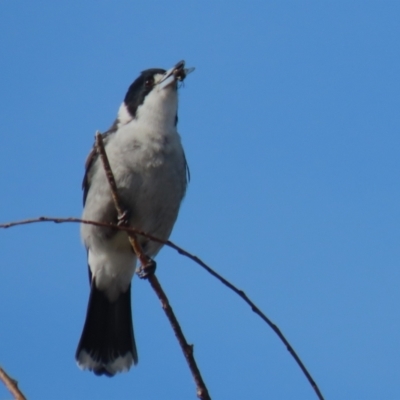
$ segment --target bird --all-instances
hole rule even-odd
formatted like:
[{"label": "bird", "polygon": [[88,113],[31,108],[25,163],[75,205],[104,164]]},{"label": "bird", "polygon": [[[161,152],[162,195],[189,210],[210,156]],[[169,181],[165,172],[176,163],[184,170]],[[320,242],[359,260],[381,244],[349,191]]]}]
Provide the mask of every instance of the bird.
[{"label": "bird", "polygon": [[[109,130],[102,134],[104,145],[121,201],[126,212],[126,220],[129,226],[165,240],[169,238],[175,222],[190,178],[188,166],[177,127],[178,119],[178,90],[185,78],[195,68],[185,68],[185,61],[180,61],[168,70],[153,68],[144,70],[130,86],[120,107],[115,121]],[[137,258],[131,247],[126,232],[112,228],[81,224],[81,237],[86,248],[89,273],[90,293],[85,322],[75,356],[78,366],[97,375],[113,376],[117,373],[128,371],[138,360],[132,321],[131,300],[131,281],[136,270]],[[99,156],[94,145],[85,163],[85,173],[82,186],[84,207],[82,219],[115,224],[119,222],[108,181]],[[137,237],[147,257],[154,258],[163,245],[139,236]]]}]

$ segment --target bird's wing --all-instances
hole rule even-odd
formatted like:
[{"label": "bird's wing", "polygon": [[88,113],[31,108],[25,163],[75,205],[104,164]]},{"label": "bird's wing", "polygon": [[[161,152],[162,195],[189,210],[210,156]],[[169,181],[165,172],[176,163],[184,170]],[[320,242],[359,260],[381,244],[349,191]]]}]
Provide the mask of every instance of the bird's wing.
[{"label": "bird's wing", "polygon": [[191,178],[190,171],[187,161],[186,157],[184,152],[183,151],[183,156],[185,165],[186,175],[186,186],[189,183]]}]

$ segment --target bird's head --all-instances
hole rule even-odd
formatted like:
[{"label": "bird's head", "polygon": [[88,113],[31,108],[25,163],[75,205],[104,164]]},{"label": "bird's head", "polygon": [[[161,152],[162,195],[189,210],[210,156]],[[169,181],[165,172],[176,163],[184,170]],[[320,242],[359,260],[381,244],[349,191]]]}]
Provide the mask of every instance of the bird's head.
[{"label": "bird's head", "polygon": [[154,68],[143,71],[137,79],[132,83],[127,92],[123,103],[120,108],[118,116],[118,123],[123,125],[134,119],[141,121],[153,121],[157,120],[165,124],[171,124],[176,125],[177,119],[178,95],[177,96],[178,82],[183,82],[187,75],[195,69],[193,68],[185,68],[185,62],[181,61],[168,70]]}]

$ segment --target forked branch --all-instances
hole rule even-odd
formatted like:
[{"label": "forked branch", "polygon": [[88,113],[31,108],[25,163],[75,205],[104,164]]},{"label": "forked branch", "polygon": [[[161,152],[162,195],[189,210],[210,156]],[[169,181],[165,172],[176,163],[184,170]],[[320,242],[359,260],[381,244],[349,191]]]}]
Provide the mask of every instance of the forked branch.
[{"label": "forked branch", "polygon": [[293,348],[277,326],[267,317],[245,293],[244,291],[238,288],[218,273],[198,257],[182,248],[171,241],[158,238],[151,235],[145,232],[130,228],[113,224],[104,223],[72,217],[67,218],[43,217],[36,218],[0,224],[0,228],[7,228],[41,222],[68,223],[80,223],[93,225],[106,228],[110,228],[121,230],[146,237],[150,240],[160,243],[175,250],[180,254],[190,259],[196,263],[243,299],[260,318],[270,326],[280,339],[301,369],[315,392],[319,400],[324,400],[323,396],[317,384]]},{"label": "forked branch", "polygon": [[[251,308],[277,335],[294,359],[300,368],[315,392],[319,400],[324,400],[321,391],[302,361],[281,331],[256,305],[245,293],[219,274],[199,258],[170,241],[161,239],[139,230],[131,228],[123,224],[112,224],[80,219],[72,217],[68,218],[38,217],[37,218],[0,224],[0,228],[8,228],[20,225],[42,222],[66,223],[70,222],[77,223],[89,224],[101,227],[110,228],[127,231],[131,244],[139,258],[143,266],[151,261],[144,253],[136,238],[137,234],[151,240],[160,243],[174,249],[180,254],[191,259],[200,266],[243,299]],[[167,298],[154,274],[150,274],[147,278],[160,300],[163,308],[168,318],[184,354],[197,386],[197,394],[200,399],[210,399],[207,389],[203,381],[193,356],[193,348],[187,342],[178,323]],[[123,221],[125,210],[120,206],[120,202],[114,178],[105,153],[101,135],[96,134],[96,142],[102,158],[113,195],[117,210],[121,221]]]}]

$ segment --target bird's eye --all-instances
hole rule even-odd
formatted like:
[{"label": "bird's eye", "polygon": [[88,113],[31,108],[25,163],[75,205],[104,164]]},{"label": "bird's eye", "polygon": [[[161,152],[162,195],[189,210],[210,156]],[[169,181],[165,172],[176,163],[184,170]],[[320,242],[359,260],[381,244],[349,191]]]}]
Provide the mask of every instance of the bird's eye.
[{"label": "bird's eye", "polygon": [[154,82],[154,80],[151,76],[151,78],[148,78],[145,82],[145,87],[148,88],[152,87]]}]

